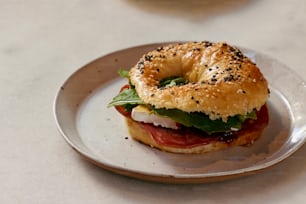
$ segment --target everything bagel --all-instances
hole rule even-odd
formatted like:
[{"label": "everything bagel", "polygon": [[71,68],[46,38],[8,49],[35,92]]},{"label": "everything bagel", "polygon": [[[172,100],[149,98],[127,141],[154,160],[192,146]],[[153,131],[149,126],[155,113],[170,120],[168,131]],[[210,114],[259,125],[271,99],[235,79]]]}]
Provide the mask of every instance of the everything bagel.
[{"label": "everything bagel", "polygon": [[254,143],[261,135],[269,121],[269,114],[266,102],[269,95],[268,83],[256,65],[242,53],[239,49],[222,42],[214,43],[205,41],[201,42],[194,42],[173,44],[157,48],[143,55],[137,63],[129,71],[120,69],[119,74],[128,79],[129,83],[122,87],[118,95],[114,97],[108,106],[115,106],[117,111],[125,117],[129,132],[132,138],[149,146],[173,153],[201,153],[214,151],[234,146],[246,146]]},{"label": "everything bagel", "polygon": [[[144,103],[152,105],[156,108],[177,109],[187,112],[202,112],[209,116],[210,120],[221,119],[226,122],[229,117],[237,115],[245,115],[255,109],[258,110],[265,104],[269,94],[267,82],[257,66],[249,59],[237,48],[222,42],[214,43],[205,41],[201,42],[194,42],[174,44],[158,48],[144,55],[130,71],[130,82],[135,88],[140,98]],[[182,77],[189,82],[182,85],[176,86],[160,87],[160,81],[170,77]]]}]

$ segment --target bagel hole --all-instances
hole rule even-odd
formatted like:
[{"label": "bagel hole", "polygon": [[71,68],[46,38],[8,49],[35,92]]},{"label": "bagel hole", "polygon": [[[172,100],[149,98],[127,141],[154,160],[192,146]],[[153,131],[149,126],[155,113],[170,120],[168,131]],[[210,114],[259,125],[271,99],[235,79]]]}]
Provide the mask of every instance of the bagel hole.
[{"label": "bagel hole", "polygon": [[159,88],[165,88],[175,86],[179,86],[184,85],[190,82],[185,78],[180,76],[170,76],[172,77],[167,77],[159,81]]}]

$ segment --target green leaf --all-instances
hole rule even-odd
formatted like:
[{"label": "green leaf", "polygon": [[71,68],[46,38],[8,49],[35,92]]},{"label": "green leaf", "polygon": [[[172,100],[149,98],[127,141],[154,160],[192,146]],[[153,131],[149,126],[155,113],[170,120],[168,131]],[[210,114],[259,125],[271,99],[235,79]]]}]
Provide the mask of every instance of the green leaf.
[{"label": "green leaf", "polygon": [[135,105],[139,104],[143,104],[143,102],[140,98],[135,90],[136,89],[131,88],[130,89],[126,89],[121,92],[116,96],[113,99],[108,105],[108,107],[124,105],[128,104]]},{"label": "green leaf", "polygon": [[118,72],[118,74],[122,77],[130,79],[129,78],[129,71],[128,70],[120,69]]},{"label": "green leaf", "polygon": [[165,116],[166,116],[179,123],[187,127],[193,127],[201,130],[209,134],[215,133],[218,132],[224,132],[232,130],[233,128],[238,130],[242,128],[242,123],[248,118],[252,119],[253,115],[256,114],[254,110],[252,113],[242,117],[240,115],[238,116],[228,118],[228,119],[227,123],[219,119],[215,120],[211,120],[208,116],[204,114],[199,112],[195,112],[189,113],[176,109],[154,109],[154,112],[160,115]]},{"label": "green leaf", "polygon": [[257,118],[256,111],[253,111],[251,112],[246,115],[239,115],[239,117],[241,121],[245,121],[247,119],[257,120]]},{"label": "green leaf", "polygon": [[174,86],[183,85],[189,82],[186,79],[182,77],[170,77],[168,78],[162,79],[160,82],[159,86],[160,88],[163,87],[169,87]]}]

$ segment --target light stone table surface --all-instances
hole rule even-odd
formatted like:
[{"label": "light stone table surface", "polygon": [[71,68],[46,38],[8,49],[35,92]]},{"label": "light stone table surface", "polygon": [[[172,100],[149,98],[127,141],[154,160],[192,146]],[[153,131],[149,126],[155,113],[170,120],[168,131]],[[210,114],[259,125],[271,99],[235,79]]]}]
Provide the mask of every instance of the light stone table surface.
[{"label": "light stone table surface", "polygon": [[56,0],[48,1],[30,0],[26,1],[10,0],[0,0],[0,115],[0,203],[6,204],[17,203],[118,203],[224,203],[306,203],[306,146],[302,147],[298,152],[283,162],[262,173],[247,177],[216,183],[184,185],[150,183],[118,175],[99,168],[82,159],[64,140],[57,129],[53,114],[53,104],[56,93],[61,85],[72,73],[85,64],[107,53],[132,46],[156,42],[184,40],[199,40],[224,41],[259,51],[279,60],[287,65],[306,81],[306,1],[300,0],[178,0],[90,0]]}]

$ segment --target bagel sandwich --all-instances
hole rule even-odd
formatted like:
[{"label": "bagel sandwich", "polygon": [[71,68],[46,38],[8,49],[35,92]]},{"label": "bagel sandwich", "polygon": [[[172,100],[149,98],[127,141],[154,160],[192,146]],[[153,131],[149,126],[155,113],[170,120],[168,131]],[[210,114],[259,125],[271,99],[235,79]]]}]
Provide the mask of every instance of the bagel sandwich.
[{"label": "bagel sandwich", "polygon": [[157,48],[143,55],[137,63],[129,70],[120,70],[118,74],[128,79],[128,83],[122,87],[118,95],[109,103],[108,107],[113,107],[125,117],[129,132],[133,139],[164,151],[176,153],[201,153],[219,150],[233,146],[244,146],[252,144],[260,137],[269,120],[268,109],[266,103],[269,96],[268,83],[258,67],[237,48],[222,42],[214,42],[203,41],[172,44]]}]

